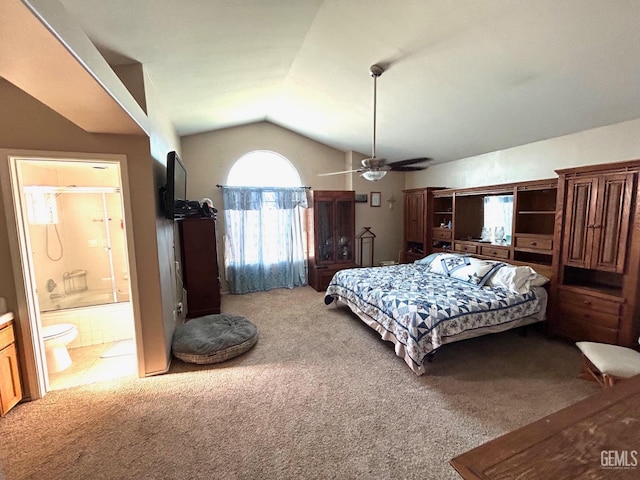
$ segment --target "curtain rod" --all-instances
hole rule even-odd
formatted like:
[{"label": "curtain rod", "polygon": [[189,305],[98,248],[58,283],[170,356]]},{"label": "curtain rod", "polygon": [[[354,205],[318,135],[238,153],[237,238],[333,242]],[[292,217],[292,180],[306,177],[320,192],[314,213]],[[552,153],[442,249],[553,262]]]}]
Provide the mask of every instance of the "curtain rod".
[{"label": "curtain rod", "polygon": [[[300,187],[263,187],[266,188],[299,188],[312,189],[312,187],[308,186],[302,186]],[[220,188],[227,187],[229,187],[226,185],[216,184],[216,187]],[[257,188],[264,188],[262,187],[254,187]]]}]

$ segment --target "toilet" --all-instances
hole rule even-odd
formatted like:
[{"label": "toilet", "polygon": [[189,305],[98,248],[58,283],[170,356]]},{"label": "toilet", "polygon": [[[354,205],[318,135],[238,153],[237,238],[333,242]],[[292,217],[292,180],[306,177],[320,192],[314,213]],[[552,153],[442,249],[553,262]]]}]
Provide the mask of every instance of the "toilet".
[{"label": "toilet", "polygon": [[47,363],[49,373],[55,373],[63,371],[70,366],[72,362],[67,349],[67,345],[77,337],[78,331],[74,324],[57,324],[44,326],[42,330]]}]

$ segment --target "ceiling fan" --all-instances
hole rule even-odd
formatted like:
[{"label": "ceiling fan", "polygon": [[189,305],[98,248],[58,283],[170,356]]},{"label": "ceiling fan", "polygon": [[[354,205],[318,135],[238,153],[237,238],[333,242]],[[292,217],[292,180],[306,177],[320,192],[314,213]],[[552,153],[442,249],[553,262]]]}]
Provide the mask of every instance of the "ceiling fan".
[{"label": "ceiling fan", "polygon": [[413,171],[424,170],[427,166],[419,166],[418,164],[427,162],[433,159],[426,157],[420,157],[389,163],[383,158],[376,157],[376,111],[377,89],[377,78],[381,76],[384,70],[381,66],[375,64],[370,67],[370,74],[374,80],[373,113],[373,131],[372,154],[370,158],[366,158],[361,161],[362,167],[358,169],[320,174],[320,176],[324,176],[353,173],[360,173],[363,178],[370,181],[376,181],[382,179],[388,171]]}]

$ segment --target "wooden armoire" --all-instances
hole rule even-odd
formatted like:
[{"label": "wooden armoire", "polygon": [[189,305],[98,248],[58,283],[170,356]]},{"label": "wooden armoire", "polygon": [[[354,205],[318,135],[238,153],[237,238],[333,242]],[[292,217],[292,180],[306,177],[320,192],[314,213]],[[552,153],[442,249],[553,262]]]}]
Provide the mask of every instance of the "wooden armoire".
[{"label": "wooden armoire", "polygon": [[549,320],[552,333],[576,341],[584,340],[637,347],[640,333],[640,210],[639,206],[640,190],[639,180],[640,160],[558,170],[559,179],[557,221],[559,225],[554,243],[558,259]]}]

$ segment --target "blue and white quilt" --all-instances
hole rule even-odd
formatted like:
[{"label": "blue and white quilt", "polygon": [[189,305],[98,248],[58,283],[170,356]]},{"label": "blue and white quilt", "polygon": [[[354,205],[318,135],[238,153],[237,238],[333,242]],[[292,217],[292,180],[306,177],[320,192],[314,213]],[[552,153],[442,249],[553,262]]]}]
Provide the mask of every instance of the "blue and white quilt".
[{"label": "blue and white quilt", "polygon": [[425,372],[424,363],[427,355],[445,343],[455,341],[456,336],[470,337],[475,335],[464,335],[470,331],[503,324],[506,331],[514,321],[537,314],[546,301],[542,302],[532,289],[521,295],[505,288],[482,286],[450,276],[432,272],[428,265],[414,264],[404,264],[393,266],[348,269],[339,271],[335,274],[326,291],[325,303],[329,304],[336,298],[344,302],[371,327],[377,330],[384,340],[394,341],[396,354],[404,359],[411,369],[419,375]]}]

